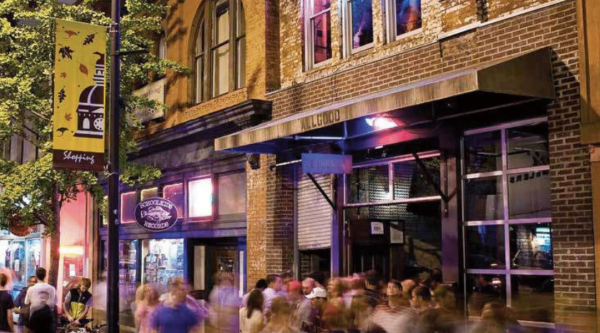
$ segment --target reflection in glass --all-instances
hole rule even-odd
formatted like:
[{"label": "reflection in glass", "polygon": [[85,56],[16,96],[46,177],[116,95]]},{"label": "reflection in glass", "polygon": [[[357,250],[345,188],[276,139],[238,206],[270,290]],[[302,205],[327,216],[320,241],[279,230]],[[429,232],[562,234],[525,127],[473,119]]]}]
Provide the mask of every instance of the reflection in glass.
[{"label": "reflection in glass", "polygon": [[246,174],[242,172],[243,173],[238,173],[218,176],[218,209],[219,215],[238,214],[243,214],[246,210]]},{"label": "reflection in glass", "polygon": [[135,293],[138,285],[137,266],[137,262],[138,240],[133,240],[131,241],[119,241],[119,289],[120,303],[119,308],[121,309],[120,313],[132,314],[131,305],[135,300]]},{"label": "reflection in glass", "polygon": [[373,25],[372,2],[371,0],[351,0],[350,3],[352,34],[352,47],[357,48],[373,43]]},{"label": "reflection in glass", "polygon": [[135,222],[135,208],[137,204],[137,194],[134,190],[133,192],[129,192],[121,194],[121,223],[130,223]]},{"label": "reflection in glass", "polygon": [[396,34],[399,35],[421,28],[422,24],[421,11],[421,0],[396,0]]},{"label": "reflection in glass", "polygon": [[468,179],[465,183],[465,220],[468,221],[495,220],[499,220],[503,219],[503,201],[501,177],[493,177],[489,178]]},{"label": "reflection in glass", "polygon": [[331,0],[314,0],[313,3],[313,14],[317,14],[325,10],[330,8],[331,2]]},{"label": "reflection in glass", "polygon": [[143,264],[142,269],[143,283],[156,283],[160,295],[167,291],[167,284],[170,278],[178,276],[183,276],[183,239],[152,239],[148,240],[144,240],[142,244],[142,260]]},{"label": "reflection in glass", "polygon": [[515,269],[546,269],[553,270],[552,247],[552,229],[550,223],[539,223],[535,224],[510,225],[510,238],[511,266]]},{"label": "reflection in glass", "polygon": [[496,131],[466,136],[464,139],[464,161],[466,170],[466,174],[497,171],[502,169],[501,154],[501,145],[500,143],[501,135],[500,131]]},{"label": "reflection in glass", "polygon": [[324,13],[317,16],[312,19],[313,25],[314,59],[314,63],[317,64],[327,60],[331,58],[331,31],[330,12],[328,11]]},{"label": "reflection in glass", "polygon": [[554,322],[554,276],[535,276],[511,275],[512,301],[512,306],[514,313],[518,320],[522,320],[544,322]]},{"label": "reflection in glass", "polygon": [[212,182],[211,178],[205,178],[192,181],[188,182],[189,204],[189,217],[208,217],[212,215]]},{"label": "reflection in glass", "polygon": [[548,123],[543,123],[532,125],[515,128],[507,129],[508,147],[508,168],[511,169],[549,165],[548,128]]},{"label": "reflection in glass", "polygon": [[410,161],[393,164],[394,180],[393,178],[394,192],[394,199],[401,199],[422,197],[437,196],[438,194],[434,188],[440,184],[440,169],[439,158],[435,157],[436,158],[422,159],[423,163],[432,179],[436,186],[434,186],[429,183],[421,167],[419,167],[416,161]]},{"label": "reflection in glass", "polygon": [[511,219],[533,218],[540,217],[551,217],[550,190],[550,181],[549,170],[543,171],[534,171],[516,174],[512,174],[508,175],[509,204],[509,215]]},{"label": "reflection in glass", "polygon": [[163,188],[163,198],[164,198],[174,203],[178,213],[178,218],[183,218],[183,213],[184,213],[183,209],[184,197],[183,184],[180,183],[178,184],[165,185]]},{"label": "reflection in glass", "polygon": [[229,52],[229,44],[225,44],[213,50],[213,97],[215,97],[227,93],[229,90],[229,76],[230,68],[229,59],[230,61]]},{"label": "reflection in glass", "polygon": [[504,304],[506,303],[506,279],[505,275],[472,274],[467,276],[467,292],[468,316],[481,316],[483,307],[488,303],[497,302]]},{"label": "reflection in glass", "polygon": [[465,228],[465,242],[467,250],[467,268],[478,268],[499,269],[505,267],[504,227],[500,225],[495,226],[470,226]]},{"label": "reflection in glass", "polygon": [[230,29],[229,14],[229,0],[220,0],[216,5],[215,13],[216,19],[215,25],[216,29],[215,34],[215,39],[213,45],[215,46],[229,40]]},{"label": "reflection in glass", "polygon": [[348,177],[349,191],[348,203],[354,203],[367,202],[391,200],[391,195],[389,192],[389,169],[388,165],[381,165],[377,166],[360,168],[354,168],[352,174]]}]

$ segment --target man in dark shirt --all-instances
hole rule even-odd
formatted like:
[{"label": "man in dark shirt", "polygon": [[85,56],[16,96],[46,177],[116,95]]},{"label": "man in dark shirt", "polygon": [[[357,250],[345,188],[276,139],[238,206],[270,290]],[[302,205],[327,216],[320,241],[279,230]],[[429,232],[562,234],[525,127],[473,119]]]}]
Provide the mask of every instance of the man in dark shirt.
[{"label": "man in dark shirt", "polygon": [[14,332],[14,327],[12,314],[12,310],[14,307],[12,296],[10,294],[5,288],[8,282],[8,278],[3,272],[0,276],[0,332]]},{"label": "man in dark shirt", "polygon": [[92,308],[92,295],[89,291],[91,284],[91,280],[87,278],[83,278],[77,287],[70,290],[65,299],[64,306],[65,318],[62,318],[63,323],[70,323],[79,326],[85,326],[90,320],[85,318]]},{"label": "man in dark shirt", "polygon": [[14,303],[15,308],[13,309],[14,313],[20,315],[17,324],[17,333],[21,333],[24,332],[24,327],[29,316],[29,308],[24,303],[25,297],[27,293],[28,288],[36,284],[38,279],[33,275],[29,277],[27,286],[23,288],[15,300]]},{"label": "man in dark shirt", "polygon": [[185,303],[187,295],[188,289],[187,285],[180,279],[176,279],[172,285],[170,301],[157,308],[150,321],[151,333],[194,333],[198,332],[199,319],[196,314],[187,307]]}]

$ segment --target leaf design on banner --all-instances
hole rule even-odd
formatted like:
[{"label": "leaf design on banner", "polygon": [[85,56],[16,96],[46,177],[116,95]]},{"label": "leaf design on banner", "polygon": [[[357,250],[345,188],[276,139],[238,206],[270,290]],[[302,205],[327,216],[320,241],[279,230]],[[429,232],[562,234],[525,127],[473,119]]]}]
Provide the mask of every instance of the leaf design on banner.
[{"label": "leaf design on banner", "polygon": [[72,119],[72,117],[70,113],[66,114],[65,113],[65,118],[67,121],[71,121]]},{"label": "leaf design on banner", "polygon": [[61,78],[65,78],[65,80],[67,76],[66,72],[62,72],[60,75]]},{"label": "leaf design on banner", "polygon": [[96,34],[89,34],[85,39],[83,45],[87,45],[93,43],[94,39],[94,38]]},{"label": "leaf design on banner", "polygon": [[74,51],[68,46],[64,46],[59,49],[59,52],[63,59],[68,58],[72,60],[72,54]]},{"label": "leaf design on banner", "polygon": [[61,133],[60,137],[61,136],[63,136],[65,131],[68,131],[68,128],[64,127],[62,127],[56,130],[56,131]]},{"label": "leaf design on banner", "polygon": [[79,69],[83,74],[88,75],[89,72],[88,71],[87,67],[85,66],[86,65],[80,64]]},{"label": "leaf design on banner", "polygon": [[62,103],[66,97],[65,89],[63,87],[59,92],[58,94],[59,102],[61,102]]},{"label": "leaf design on banner", "polygon": [[78,35],[78,32],[77,32],[70,30],[66,30],[65,32],[68,36],[69,38],[73,36],[74,35]]}]

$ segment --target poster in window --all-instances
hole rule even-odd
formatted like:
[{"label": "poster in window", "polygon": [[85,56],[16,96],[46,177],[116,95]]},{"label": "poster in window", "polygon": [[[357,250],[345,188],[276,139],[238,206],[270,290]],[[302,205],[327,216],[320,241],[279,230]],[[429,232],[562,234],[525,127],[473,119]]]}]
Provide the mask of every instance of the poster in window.
[{"label": "poster in window", "polygon": [[404,223],[402,222],[391,222],[390,225],[390,243],[393,244],[404,244]]},{"label": "poster in window", "polygon": [[384,235],[384,224],[381,222],[371,222],[371,235]]}]

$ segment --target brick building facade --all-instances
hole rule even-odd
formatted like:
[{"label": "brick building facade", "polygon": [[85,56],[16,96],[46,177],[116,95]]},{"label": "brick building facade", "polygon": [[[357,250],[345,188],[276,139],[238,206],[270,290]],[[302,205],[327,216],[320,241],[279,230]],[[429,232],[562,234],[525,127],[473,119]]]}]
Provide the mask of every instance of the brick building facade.
[{"label": "brick building facade", "polygon": [[[304,30],[305,2],[293,0],[282,0],[279,5],[280,37],[273,43],[280,45],[280,89],[267,93],[267,98],[273,101],[272,115],[275,120],[333,105],[339,105],[356,98],[415,83],[444,74],[549,47],[551,55],[552,83],[556,97],[540,106],[547,117],[549,144],[550,191],[552,234],[554,323],[559,327],[567,327],[576,331],[594,331],[592,316],[596,310],[596,285],[590,157],[590,148],[580,142],[580,107],[579,53],[576,0],[533,0],[527,1],[491,0],[481,1],[459,0],[447,1],[421,0],[422,28],[390,41],[385,16],[386,9],[379,1],[373,1],[373,46],[361,52],[347,54],[344,44],[344,12],[341,1],[331,1],[331,58],[319,66],[307,63]],[[248,170],[248,238],[248,280],[253,281],[266,275],[294,268],[294,184],[288,167],[272,168],[277,162],[287,160],[280,155],[261,155],[259,170]],[[488,123],[479,121],[479,127],[491,126],[511,119],[498,114],[505,112],[501,109],[491,115]],[[528,118],[523,108],[515,119]],[[306,260],[299,260],[300,267],[308,266]],[[459,280],[466,275],[460,266]],[[460,229],[460,220],[455,219],[456,227]]]}]

